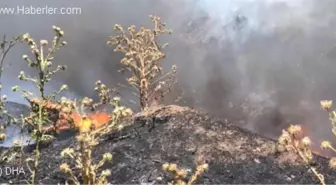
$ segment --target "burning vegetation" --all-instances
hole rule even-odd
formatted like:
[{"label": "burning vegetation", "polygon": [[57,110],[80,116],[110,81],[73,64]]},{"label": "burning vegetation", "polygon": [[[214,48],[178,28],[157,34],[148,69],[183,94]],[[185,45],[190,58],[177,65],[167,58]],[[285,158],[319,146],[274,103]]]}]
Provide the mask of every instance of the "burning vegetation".
[{"label": "burning vegetation", "polygon": [[[42,144],[44,140],[51,140],[56,137],[58,133],[71,129],[76,129],[76,145],[66,146],[59,154],[63,162],[58,166],[58,170],[67,176],[64,183],[81,184],[108,184],[112,173],[111,169],[105,169],[113,160],[113,155],[109,152],[104,152],[101,159],[97,160],[94,152],[98,148],[103,137],[121,133],[126,126],[136,124],[143,125],[137,122],[141,116],[151,119],[153,123],[152,130],[159,120],[170,116],[155,116],[170,109],[170,115],[174,112],[172,107],[156,106],[160,98],[170,91],[176,82],[175,77],[177,70],[176,66],[172,66],[171,71],[163,73],[162,62],[166,56],[163,50],[168,44],[159,45],[158,40],[159,36],[172,33],[158,16],[149,16],[153,24],[153,29],[142,27],[138,29],[134,26],[127,27],[127,31],[120,25],[115,25],[114,29],[119,34],[109,39],[108,44],[116,46],[115,51],[121,52],[124,56],[120,62],[124,67],[121,71],[126,74],[130,74],[127,78],[128,85],[133,88],[140,104],[141,110],[140,114],[135,115],[131,109],[121,105],[119,96],[115,89],[110,89],[100,81],[96,82],[95,90],[98,94],[100,100],[96,102],[90,98],[86,97],[79,101],[63,97],[57,100],[57,96],[69,88],[65,83],[58,91],[47,95],[45,91],[47,85],[52,80],[52,76],[67,69],[65,65],[54,66],[54,54],[60,49],[66,47],[67,43],[63,40],[64,32],[61,28],[54,26],[55,37],[50,41],[44,40],[36,41],[28,34],[21,35],[9,42],[4,40],[1,45],[2,57],[0,61],[2,66],[6,55],[15,44],[20,41],[28,46],[31,51],[31,56],[23,54],[23,58],[27,65],[36,71],[35,77],[28,76],[22,70],[17,78],[33,85],[39,90],[39,94],[33,94],[17,85],[11,89],[15,92],[21,92],[23,97],[30,103],[30,112],[28,116],[16,118],[9,114],[4,108],[5,96],[1,98],[0,111],[3,121],[7,124],[22,123],[22,129],[28,127],[34,141],[34,149],[32,153],[25,154],[22,146],[14,146],[19,149],[21,164],[25,163],[29,170],[29,179],[25,179],[25,183],[35,184],[40,183],[41,163],[43,152]],[[243,154],[243,149],[259,156],[274,153],[262,150],[271,147],[266,147],[259,143],[257,148],[249,148],[242,144],[250,140],[245,134],[240,138],[233,137],[245,132],[232,126],[226,122],[220,126],[214,122],[213,127],[220,128],[221,134],[217,133],[206,126],[194,128],[195,123],[188,118],[189,129],[195,129],[189,132],[197,135],[197,141],[208,144],[200,147],[190,144],[185,146],[191,154],[196,156],[197,167],[192,174],[190,169],[181,168],[175,163],[168,163],[158,159],[162,170],[173,176],[168,180],[173,184],[194,184],[212,168],[207,162],[214,159],[214,151],[224,161],[221,157],[226,155],[231,156],[226,159],[236,159],[231,154],[239,155],[242,160],[250,157]],[[284,130],[278,141],[278,151],[296,154],[322,184],[326,184],[325,178],[312,163],[314,156],[311,139],[305,135],[309,132],[298,125],[293,125]],[[321,101],[322,108],[328,112],[332,125],[332,130],[336,136],[336,112],[331,110],[332,101]],[[321,147],[335,151],[330,142],[324,141]],[[112,111],[100,111],[99,107],[103,105],[111,106]],[[336,167],[336,159],[331,157],[329,165],[332,169]],[[0,139],[5,140],[7,135],[1,132]],[[225,135],[230,141],[229,145],[221,135]],[[255,163],[261,164],[260,160],[255,158]],[[148,148],[153,147],[157,143],[152,143]],[[234,142],[237,146],[241,143],[239,147],[231,146]],[[23,161],[24,154],[29,156]],[[197,120],[202,123],[203,117]],[[192,135],[184,140],[189,141]],[[151,121],[146,120],[145,125]],[[177,124],[170,127],[178,127]]]},{"label": "burning vegetation", "polygon": [[[70,177],[67,182],[78,184],[108,184],[107,177],[111,175],[111,171],[109,169],[101,171],[100,169],[107,162],[112,161],[112,154],[106,152],[100,161],[95,164],[92,154],[94,149],[99,143],[100,138],[107,134],[120,131],[126,125],[130,122],[133,113],[130,109],[120,105],[120,97],[113,97],[115,91],[110,89],[100,81],[97,81],[95,90],[98,94],[100,98],[100,102],[95,102],[91,99],[86,97],[79,102],[62,97],[59,101],[55,98],[69,87],[65,84],[56,92],[49,94],[45,93],[46,86],[52,80],[52,76],[67,69],[65,65],[60,65],[53,69],[54,54],[57,50],[66,46],[66,41],[62,40],[65,32],[58,27],[53,26],[55,36],[52,41],[42,40],[37,42],[27,33],[8,43],[5,39],[2,44],[3,52],[1,63],[2,65],[6,55],[17,40],[27,44],[33,56],[23,55],[24,60],[28,66],[36,70],[36,77],[27,76],[24,71],[21,71],[18,78],[23,81],[29,82],[36,86],[39,91],[39,95],[35,95],[26,90],[16,86],[11,89],[15,92],[20,91],[23,96],[30,104],[30,114],[26,117],[21,117],[22,128],[28,127],[34,140],[35,146],[32,157],[25,160],[29,170],[30,177],[25,183],[36,184],[39,182],[39,173],[41,157],[41,144],[44,140],[56,137],[55,133],[57,133],[74,128],[78,130],[77,139],[78,145],[73,148],[66,148],[59,154],[63,157],[70,159],[70,163],[64,163],[60,165],[59,169]],[[171,87],[174,84],[172,80],[177,68],[173,66],[172,71],[162,76],[163,70],[161,66],[161,62],[165,56],[162,50],[166,45],[160,46],[157,42],[158,36],[162,34],[169,34],[172,32],[164,28],[165,24],[156,16],[150,16],[154,26],[154,29],[141,28],[138,32],[134,26],[129,27],[126,34],[120,25],[115,25],[115,30],[119,32],[119,36],[112,37],[108,43],[117,45],[115,50],[124,53],[125,57],[121,61],[126,70],[130,71],[132,76],[127,79],[128,83],[137,90],[141,109],[144,110],[153,105],[152,101],[158,101],[158,95],[163,96]],[[107,105],[112,106],[113,110],[112,112],[95,111],[100,105]],[[200,174],[192,178],[192,182],[196,181]],[[2,140],[6,139],[6,135],[2,134]],[[5,113],[2,105],[2,116]],[[5,98],[4,97],[1,102],[3,106]],[[75,161],[74,167],[70,166]]]},{"label": "burning vegetation", "polygon": [[[68,109],[62,106],[62,103],[57,102],[55,103],[50,102],[45,105],[46,110],[49,112],[49,119],[52,119],[54,123],[50,125],[41,127],[45,133],[51,133],[55,132],[57,133],[71,129],[75,129],[81,132],[98,129],[108,123],[111,118],[109,114],[106,111],[102,112],[96,111],[98,112],[94,112],[87,114],[83,119],[81,113],[76,112],[72,112]],[[32,99],[30,103],[32,107],[38,107],[39,103],[42,103],[37,99]]]}]

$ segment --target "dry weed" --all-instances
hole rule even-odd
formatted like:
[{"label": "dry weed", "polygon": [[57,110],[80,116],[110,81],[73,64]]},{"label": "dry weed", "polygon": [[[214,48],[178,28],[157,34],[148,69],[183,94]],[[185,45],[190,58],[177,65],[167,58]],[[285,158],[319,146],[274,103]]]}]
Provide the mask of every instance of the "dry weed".
[{"label": "dry weed", "polygon": [[162,169],[167,172],[171,173],[173,175],[173,179],[172,183],[175,185],[190,185],[195,183],[201,176],[201,175],[207,171],[208,171],[208,164],[199,165],[194,173],[190,174],[186,169],[178,168],[177,164],[171,163],[166,163],[162,165]]},{"label": "dry weed", "polygon": [[127,80],[130,85],[136,89],[136,94],[140,100],[141,109],[143,110],[158,102],[160,98],[162,99],[165,93],[169,92],[172,86],[175,82],[175,74],[177,69],[175,65],[172,68],[170,72],[163,74],[163,69],[161,63],[166,56],[163,52],[163,48],[167,46],[167,44],[161,45],[158,44],[158,37],[162,35],[171,34],[171,31],[165,28],[165,24],[161,21],[160,17],[154,16],[150,16],[152,22],[155,28],[151,29],[141,27],[138,31],[134,25],[129,27],[126,32],[121,25],[115,25],[114,30],[118,32],[120,35],[111,37],[107,44],[116,45],[115,51],[123,53],[125,57],[121,60],[121,64],[124,65],[122,72],[128,71],[132,74]]},{"label": "dry weed", "polygon": [[298,155],[310,169],[319,180],[321,184],[325,184],[324,176],[317,171],[316,168],[312,167],[311,164],[313,157],[313,155],[310,147],[311,147],[311,139],[305,136],[300,125],[291,125],[291,126],[287,128],[288,129],[282,131],[282,135],[279,137],[278,141],[279,143],[286,151],[294,153]]}]

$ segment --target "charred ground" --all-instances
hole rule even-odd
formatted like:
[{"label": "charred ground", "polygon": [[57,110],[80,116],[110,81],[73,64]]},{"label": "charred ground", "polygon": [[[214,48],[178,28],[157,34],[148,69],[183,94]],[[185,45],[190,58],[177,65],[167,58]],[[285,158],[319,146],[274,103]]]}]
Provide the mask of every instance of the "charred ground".
[{"label": "charred ground", "polygon": [[[241,184],[245,183],[262,184],[274,183],[281,184],[296,184],[300,183],[309,184],[320,183],[317,179],[295,154],[279,152],[276,141],[257,135],[239,127],[234,123],[230,123],[193,109],[171,105],[163,107],[156,107],[136,115],[133,124],[126,127],[122,132],[110,134],[102,140],[94,152],[94,157],[96,161],[106,152],[111,152],[113,156],[112,163],[104,165],[104,169],[109,169],[113,172],[109,179],[110,183],[126,184],[143,183],[165,183],[172,178],[161,169],[161,165],[166,162],[175,163],[182,167],[189,169],[194,169],[196,165],[206,162],[209,164],[209,171],[196,183],[207,184],[219,184],[226,183]],[[74,137],[61,140],[55,140],[41,151],[42,155],[39,172],[40,183],[45,184],[64,183],[68,176],[59,172],[59,165],[64,162],[60,154],[64,148],[76,145]],[[313,165],[324,175],[327,184],[336,182],[335,172],[328,167],[328,159],[315,155]],[[1,181],[18,183],[29,177],[28,173],[15,176],[2,176]],[[14,167],[20,164],[19,159],[15,159],[5,165]],[[30,147],[26,147],[25,158],[31,156]]]}]

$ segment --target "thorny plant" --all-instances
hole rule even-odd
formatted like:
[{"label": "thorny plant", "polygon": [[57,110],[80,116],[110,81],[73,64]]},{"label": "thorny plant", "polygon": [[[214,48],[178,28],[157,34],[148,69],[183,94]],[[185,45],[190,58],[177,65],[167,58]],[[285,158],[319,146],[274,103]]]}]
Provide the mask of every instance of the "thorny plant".
[{"label": "thorny plant", "polygon": [[306,136],[304,136],[302,129],[300,125],[292,125],[287,128],[287,129],[282,131],[282,135],[279,137],[278,141],[279,143],[286,151],[295,153],[300,156],[300,157],[310,169],[319,180],[321,184],[325,184],[324,176],[317,171],[314,167],[310,165],[312,161],[313,157],[313,155],[310,148],[312,143],[311,142],[310,138]]},{"label": "thorny plant", "polygon": [[[6,39],[6,35],[4,35],[3,38],[2,42],[0,44],[1,55],[0,60],[0,96],[2,93],[1,94],[2,88],[2,84],[1,79],[3,71],[4,63],[7,55],[12,48],[20,41],[21,37],[21,36],[14,37],[12,40],[8,41]],[[17,119],[15,118],[10,114],[9,114],[5,108],[5,104],[7,99],[6,95],[3,95],[0,99],[0,119],[5,122],[7,122],[5,124],[1,124],[0,132],[1,132],[0,136],[0,140],[2,140],[2,141],[6,139],[6,136],[4,132],[3,134],[4,129],[7,125],[12,124],[17,122]]]},{"label": "thorny plant", "polygon": [[[332,100],[324,100],[320,102],[321,106],[321,108],[327,112],[328,112],[329,116],[329,120],[331,121],[332,129],[333,134],[336,136],[336,111],[334,110],[332,110],[333,103]],[[336,150],[332,145],[330,141],[323,141],[321,144],[321,148],[325,149],[329,149],[335,152],[336,152]],[[329,162],[329,164],[330,168],[335,169],[336,169],[336,157],[332,157]]]},{"label": "thorny plant", "polygon": [[[69,167],[71,166],[67,163],[60,164],[60,171],[64,172],[69,176],[69,180],[74,184],[78,185],[83,184],[91,185],[96,184],[107,184],[107,177],[111,175],[111,171],[107,169],[108,170],[104,170],[99,174],[98,172],[103,165],[107,162],[112,161],[112,155],[109,153],[105,153],[102,158],[99,162],[95,164],[93,158],[92,153],[94,149],[99,143],[100,139],[105,135],[114,131],[120,131],[123,127],[125,122],[131,117],[132,113],[131,109],[125,107],[120,105],[120,98],[118,97],[112,98],[110,95],[111,90],[99,81],[97,81],[95,91],[99,92],[98,93],[101,101],[97,103],[93,103],[93,100],[89,98],[84,98],[81,103],[81,109],[88,108],[92,110],[96,109],[99,105],[103,104],[107,104],[113,107],[113,112],[111,113],[109,123],[99,128],[95,129],[90,126],[94,126],[93,121],[88,119],[84,114],[81,121],[83,125],[87,125],[86,129],[82,129],[77,138],[78,143],[75,148],[68,148],[64,149],[61,153],[62,157],[67,157],[75,162],[74,170]],[[75,171],[79,171],[81,179],[77,178],[78,177],[75,173]]]},{"label": "thorny plant", "polygon": [[151,20],[154,25],[154,29],[150,29],[142,27],[137,31],[134,25],[128,27],[128,31],[125,31],[121,25],[115,25],[114,30],[118,32],[119,36],[111,36],[107,44],[116,45],[114,51],[123,53],[125,57],[121,60],[121,64],[125,67],[120,71],[124,72],[126,69],[131,73],[131,77],[127,78],[129,84],[136,89],[137,93],[135,93],[140,100],[141,111],[147,108],[158,101],[159,97],[161,100],[167,92],[170,92],[172,87],[175,82],[175,76],[177,69],[175,64],[169,72],[164,74],[161,64],[166,55],[162,50],[169,44],[160,45],[157,43],[159,36],[169,34],[171,34],[171,31],[165,28],[165,24],[161,21],[160,17],[154,16],[150,16]]},{"label": "thorny plant", "polygon": [[166,172],[168,172],[172,174],[174,176],[173,179],[172,183],[175,185],[190,185],[195,183],[201,176],[204,173],[208,170],[208,164],[199,165],[196,170],[193,174],[189,173],[188,172],[187,170],[182,168],[178,168],[177,164],[171,163],[166,163],[162,165],[162,169]]},{"label": "thorny plant", "polygon": [[[6,95],[2,95],[2,85],[1,79],[4,68],[4,65],[6,57],[10,50],[20,41],[21,37],[21,35],[13,38],[10,40],[8,42],[5,34],[0,44],[1,55],[0,60],[0,96],[1,94],[0,101],[0,117],[2,124],[1,122],[0,129],[0,141],[5,141],[7,136],[6,137],[6,133],[4,133],[5,129],[8,125],[15,124],[17,123],[17,118],[16,118],[7,111],[5,107],[5,104],[7,100],[7,96]],[[10,153],[18,147],[13,147],[1,153],[0,160],[0,162],[8,161],[10,157],[9,155],[11,155]]]},{"label": "thorny plant", "polygon": [[[42,130],[43,125],[49,124],[53,121],[49,120],[48,111],[46,111],[45,107],[51,100],[55,99],[56,95],[67,89],[66,85],[62,86],[59,91],[46,95],[45,90],[46,85],[51,81],[52,75],[67,68],[64,66],[59,66],[55,69],[53,69],[53,56],[58,49],[66,45],[66,42],[61,40],[64,34],[64,32],[59,27],[53,26],[53,30],[55,31],[55,36],[52,41],[50,48],[45,48],[49,45],[47,40],[40,40],[38,45],[31,36],[27,33],[22,36],[22,42],[27,43],[32,53],[32,58],[27,55],[23,55],[23,59],[25,60],[29,67],[37,70],[37,77],[30,77],[25,74],[25,72],[21,71],[18,77],[20,80],[30,82],[38,88],[39,92],[38,98],[41,100],[38,105],[32,104],[31,101],[33,94],[28,91],[17,86],[11,87],[13,92],[19,91],[23,93],[23,97],[31,103],[31,111],[28,117],[24,118],[24,124],[32,128],[32,137],[35,143],[34,158],[29,158],[26,160],[28,168],[31,174],[30,184],[36,184],[39,165],[40,155],[40,146],[42,142],[51,138],[51,136],[45,134]],[[64,101],[64,106],[72,106],[66,103]]]}]

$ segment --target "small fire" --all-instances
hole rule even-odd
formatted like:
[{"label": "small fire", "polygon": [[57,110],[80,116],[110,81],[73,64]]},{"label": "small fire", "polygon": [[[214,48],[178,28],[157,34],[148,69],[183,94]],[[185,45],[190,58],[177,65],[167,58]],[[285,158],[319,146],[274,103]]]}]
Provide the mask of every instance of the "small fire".
[{"label": "small fire", "polygon": [[87,131],[92,128],[96,128],[95,129],[99,128],[109,122],[110,118],[109,114],[105,112],[96,112],[98,113],[94,113],[87,115],[87,118],[83,119],[81,115],[77,113],[73,113],[72,116],[73,121],[74,119],[74,125],[81,131]]},{"label": "small fire", "polygon": [[[109,114],[105,112],[96,112],[98,113],[93,113],[86,116],[88,117],[84,118],[78,113],[73,113],[71,116],[75,128],[79,129],[80,132],[86,132],[92,129],[96,129],[101,127],[109,122],[110,118]],[[53,131],[60,132],[65,131],[71,129],[72,124],[70,123],[69,119],[60,119],[57,124],[53,124],[49,126],[45,126],[41,129],[48,133]]]},{"label": "small fire", "polygon": [[[90,130],[99,128],[104,125],[108,123],[110,119],[110,115],[105,111],[101,112],[97,112],[89,114],[84,118],[83,117],[80,113],[71,113],[70,115],[66,113],[65,112],[60,104],[56,103],[48,103],[45,107],[46,107],[46,109],[52,112],[57,112],[59,115],[57,119],[56,123],[49,126],[44,126],[42,129],[46,132],[56,131],[58,132],[67,130],[71,128],[71,121],[73,121],[75,127],[79,129],[80,132],[85,132]],[[31,102],[32,106],[36,105],[41,102],[40,101],[39,99],[35,98],[31,100]]]}]

